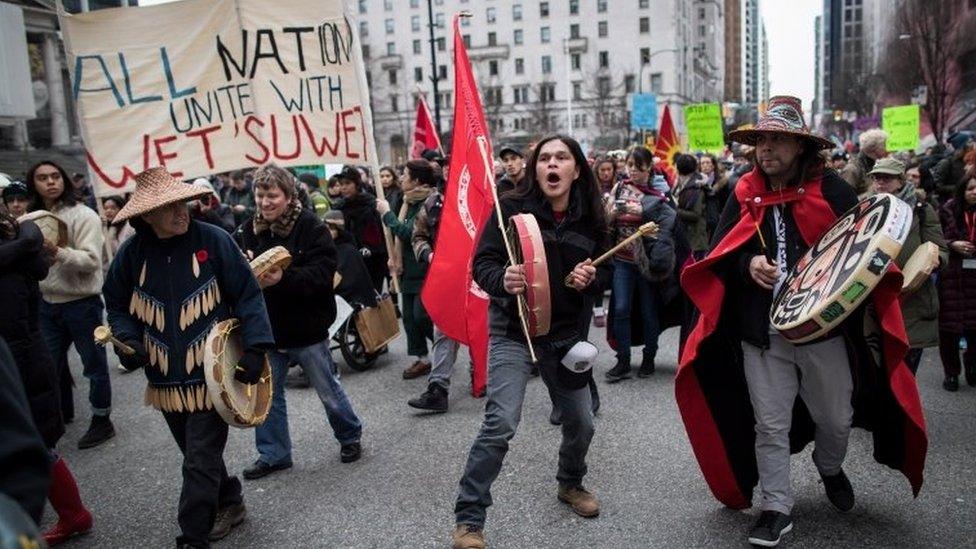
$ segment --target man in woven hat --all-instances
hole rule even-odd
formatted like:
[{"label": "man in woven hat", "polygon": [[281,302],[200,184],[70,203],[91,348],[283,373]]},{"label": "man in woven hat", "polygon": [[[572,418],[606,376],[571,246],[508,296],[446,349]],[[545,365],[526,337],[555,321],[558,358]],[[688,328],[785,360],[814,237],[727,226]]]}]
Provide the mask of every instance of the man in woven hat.
[{"label": "man in woven hat", "polygon": [[[753,129],[732,131],[729,138],[755,147],[756,168],[741,177],[726,205],[707,256],[684,270],[681,283],[699,314],[683,350],[676,379],[676,397],[696,456],[713,494],[729,508],[749,508],[757,480],[761,487],[760,515],[748,538],[755,545],[773,547],[792,527],[793,498],[790,483],[790,454],[815,440],[814,462],[822,478],[828,500],[841,512],[854,507],[854,491],[842,468],[852,424],[875,430],[875,460],[903,471],[916,491],[920,488],[926,441],[917,390],[912,382],[888,385],[888,378],[912,379],[903,363],[879,364],[865,344],[850,348],[844,341],[865,341],[864,322],[849,322],[840,330],[804,346],[793,345],[769,325],[773,297],[794,265],[839,217],[858,202],[852,187],[826,166],[820,151],[834,147],[831,142],[808,132],[798,98],[781,96],[770,99],[769,108]],[[884,332],[880,336],[886,355],[905,334],[896,306],[882,309]],[[872,295],[876,303],[897,303],[898,295],[890,286],[879,285]]]},{"label": "man in woven hat", "polygon": [[131,370],[144,367],[148,383],[145,402],[161,411],[184,457],[183,480],[178,516],[182,533],[177,539],[178,547],[209,547],[209,542],[222,538],[246,517],[240,482],[227,474],[223,456],[229,428],[214,409],[204,375],[204,350],[211,327],[233,315],[240,321],[240,331],[244,352],[234,377],[240,383],[253,384],[259,380],[266,358],[264,353],[275,345],[262,293],[249,265],[228,233],[214,226],[191,219],[186,201],[210,195],[210,189],[182,183],[158,166],[136,175],[136,192],[113,220],[117,224],[129,219],[137,234],[122,244],[108,271],[103,289],[111,328],[117,338],[136,351],[132,356],[116,351],[123,366]]}]

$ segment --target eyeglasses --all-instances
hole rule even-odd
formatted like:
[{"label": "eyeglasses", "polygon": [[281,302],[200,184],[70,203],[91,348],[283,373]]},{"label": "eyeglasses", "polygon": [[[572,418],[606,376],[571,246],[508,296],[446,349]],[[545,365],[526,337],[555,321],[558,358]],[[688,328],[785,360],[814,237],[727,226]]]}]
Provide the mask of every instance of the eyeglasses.
[{"label": "eyeglasses", "polygon": [[35,181],[41,182],[52,181],[57,181],[62,179],[60,172],[56,171],[49,173],[35,173],[34,177]]}]

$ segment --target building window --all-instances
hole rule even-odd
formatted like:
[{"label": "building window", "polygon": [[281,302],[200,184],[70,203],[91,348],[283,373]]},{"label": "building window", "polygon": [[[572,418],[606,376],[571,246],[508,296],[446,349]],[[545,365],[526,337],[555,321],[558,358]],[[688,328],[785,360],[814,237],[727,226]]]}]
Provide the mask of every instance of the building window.
[{"label": "building window", "polygon": [[581,70],[581,54],[577,53],[573,53],[570,57],[571,65],[571,70]]},{"label": "building window", "polygon": [[367,1],[365,0],[359,0],[358,3],[358,10],[360,14],[366,14],[367,12]]},{"label": "building window", "polygon": [[498,60],[489,60],[489,76],[498,76],[499,71]]},{"label": "building window", "polygon": [[440,65],[439,67],[438,74],[438,78],[441,79],[446,79],[447,77],[447,66],[445,65]]},{"label": "building window", "polygon": [[704,7],[700,7],[699,10],[699,19],[705,19],[706,17],[706,11]]},{"label": "building window", "polygon": [[496,9],[493,7],[488,7],[486,10],[486,19],[487,23],[491,24],[496,22]]},{"label": "building window", "polygon": [[464,34],[463,36],[462,34],[462,39],[463,43],[466,48],[471,48],[471,38],[469,34]]},{"label": "building window", "polygon": [[[445,17],[443,13],[439,13],[435,15],[435,23],[437,28],[444,28],[445,24]],[[464,18],[462,19],[466,19],[468,18]]]},{"label": "building window", "polygon": [[529,102],[529,87],[525,85],[518,86],[513,86],[513,102],[518,104],[525,103]]},{"label": "building window", "polygon": [[699,25],[699,35],[700,37],[704,37],[706,33],[706,26],[704,25]]},{"label": "building window", "polygon": [[397,112],[399,111],[399,107],[398,96],[394,95],[390,95],[390,107],[392,112]]},{"label": "building window", "polygon": [[576,39],[580,38],[580,25],[575,23],[570,25],[570,39]]},{"label": "building window", "polygon": [[663,84],[663,77],[662,73],[652,73],[650,78],[651,88],[652,93],[661,93]]},{"label": "building window", "polygon": [[389,85],[393,86],[397,85],[397,71],[396,69],[392,69],[388,71]]},{"label": "building window", "polygon": [[392,19],[386,19],[384,22],[385,30],[387,34],[393,34],[394,32],[394,20]]},{"label": "building window", "polygon": [[370,50],[369,45],[363,45],[362,47],[362,51],[363,59],[365,60],[369,60],[370,58]]},{"label": "building window", "polygon": [[641,17],[639,20],[639,31],[641,34],[645,34],[649,33],[649,29],[650,25],[649,17]]},{"label": "building window", "polygon": [[361,21],[359,25],[360,29],[360,35],[363,39],[369,36],[369,34],[368,29],[369,31],[368,23],[365,21]]},{"label": "building window", "polygon": [[599,51],[599,68],[609,68],[609,53],[606,51]]},{"label": "building window", "polygon": [[555,84],[551,83],[545,83],[541,84],[539,90],[540,100],[544,102],[555,101]]},{"label": "building window", "polygon": [[624,79],[624,83],[625,93],[631,93],[635,91],[635,76],[631,74],[627,74]]},{"label": "building window", "polygon": [[410,0],[410,7],[413,8],[418,8],[419,6],[419,0]]},{"label": "building window", "polygon": [[569,0],[569,9],[570,15],[578,15],[579,13],[579,0]]},{"label": "building window", "polygon": [[540,17],[545,18],[549,16],[549,2],[540,2],[539,7]]},{"label": "building window", "polygon": [[446,41],[444,37],[441,37],[436,39],[437,46],[437,50],[440,51],[445,51],[446,47]]},{"label": "building window", "polygon": [[422,48],[421,41],[422,40],[416,39],[412,41],[412,46],[413,54],[415,55],[419,55],[422,53],[421,46]]},{"label": "building window", "polygon": [[496,46],[497,44],[497,37],[496,32],[488,32],[487,37],[487,42],[488,46]]},{"label": "building window", "polygon": [[643,65],[650,63],[650,49],[645,47],[646,48],[640,48],[640,64]]},{"label": "building window", "polygon": [[574,100],[582,100],[582,95],[581,89],[582,87],[581,82],[572,82],[572,96]]},{"label": "building window", "polygon": [[415,67],[414,70],[414,81],[417,82],[422,82],[423,80],[423,69],[420,67]]},{"label": "building window", "polygon": [[607,21],[599,21],[598,24],[598,37],[608,37],[608,25]]},{"label": "building window", "polygon": [[389,55],[395,55],[396,52],[395,47],[395,43],[393,42],[387,42],[386,45],[386,54]]},{"label": "building window", "polygon": [[606,13],[608,4],[607,0],[597,0],[597,11],[600,13]]},{"label": "building window", "polygon": [[512,11],[513,21],[522,21],[522,4],[513,4]]},{"label": "building window", "polygon": [[384,10],[387,11],[392,11],[393,7],[393,0],[384,0]]},{"label": "building window", "polygon": [[551,56],[546,55],[541,57],[541,66],[543,74],[548,74],[552,72],[552,63]]},{"label": "building window", "polygon": [[597,82],[597,88],[599,97],[606,97],[610,96],[611,92],[611,81],[610,77],[600,77]]},{"label": "building window", "polygon": [[470,18],[464,17],[465,18],[461,18],[460,22],[462,27],[469,27],[471,24]]},{"label": "building window", "polygon": [[513,32],[513,38],[514,44],[519,45],[523,44],[524,40],[524,32],[520,29],[515,29]]},{"label": "building window", "polygon": [[421,29],[420,15],[411,16],[411,30],[414,32],[419,32]]},{"label": "building window", "polygon": [[515,74],[520,75],[524,74],[524,59],[522,58],[516,58],[515,61]]},{"label": "building window", "polygon": [[645,9],[649,8],[649,0],[639,0],[638,4],[640,9]]},{"label": "building window", "polygon": [[540,27],[540,43],[549,43],[551,38],[550,31],[550,27]]}]

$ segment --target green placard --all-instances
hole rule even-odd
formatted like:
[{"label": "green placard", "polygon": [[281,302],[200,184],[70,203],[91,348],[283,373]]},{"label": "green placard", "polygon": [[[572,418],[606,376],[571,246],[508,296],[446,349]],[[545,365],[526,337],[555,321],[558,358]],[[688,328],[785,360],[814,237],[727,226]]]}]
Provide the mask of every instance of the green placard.
[{"label": "green placard", "polygon": [[888,133],[887,150],[892,152],[910,150],[914,151],[918,147],[920,128],[920,112],[919,105],[905,105],[907,106],[890,107],[883,109],[883,129]]},{"label": "green placard", "polygon": [[690,151],[701,151],[715,153],[722,153],[725,144],[720,104],[702,104],[688,105],[684,107],[684,113]]}]

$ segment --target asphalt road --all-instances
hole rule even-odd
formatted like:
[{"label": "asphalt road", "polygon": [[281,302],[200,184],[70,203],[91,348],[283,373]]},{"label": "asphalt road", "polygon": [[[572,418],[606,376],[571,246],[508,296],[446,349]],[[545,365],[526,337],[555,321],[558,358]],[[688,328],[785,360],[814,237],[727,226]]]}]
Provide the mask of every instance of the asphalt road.
[{"label": "asphalt road", "polygon": [[[364,424],[364,458],[354,464],[339,463],[338,448],[313,389],[289,390],[288,401],[295,467],[263,479],[244,483],[249,520],[218,545],[223,547],[430,548],[449,547],[457,482],[482,417],[483,401],[470,397],[466,359],[458,362],[449,413],[424,417],[404,404],[425,389],[425,380],[401,380],[406,345],[401,337],[371,372],[357,373],[343,368],[342,382]],[[602,501],[602,514],[595,520],[580,519],[556,499],[555,467],[560,433],[547,420],[551,404],[540,378],[530,381],[520,427],[493,492],[495,505],[489,509],[486,535],[492,548],[529,548],[746,547],[745,537],[758,512],[726,510],[710,495],[691,452],[673,397],[677,331],[664,334],[657,376],[607,386],[601,379],[614,360],[604,345],[597,369],[603,405],[597,419],[586,484]],[[855,487],[858,507],[847,515],[836,513],[826,500],[808,450],[793,459],[794,531],[785,538],[782,547],[976,547],[976,389],[964,387],[957,393],[943,392],[937,352],[927,351],[918,378],[931,439],[923,490],[916,500],[902,475],[873,463],[869,435],[859,430],[853,435],[845,468]],[[94,532],[69,543],[66,547],[130,548],[171,546],[177,533],[176,512],[180,483],[180,455],[159,413],[141,404],[145,379],[141,373],[122,374],[113,368],[114,420],[119,436],[99,448],[79,452],[75,444],[87,425],[87,384],[75,393],[79,417],[58,446],[77,477],[84,498],[96,518]],[[251,432],[232,429],[225,457],[229,469],[237,474],[256,458]],[[75,355],[73,368],[80,379],[80,368]]]}]

